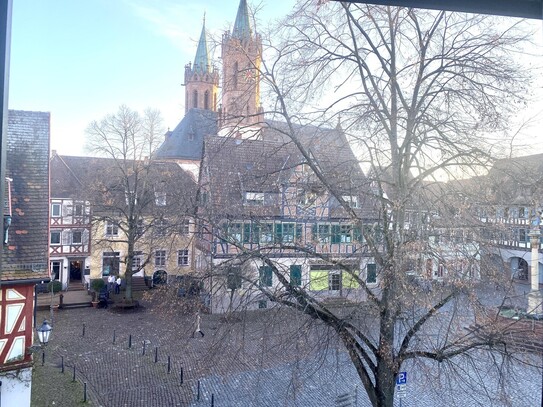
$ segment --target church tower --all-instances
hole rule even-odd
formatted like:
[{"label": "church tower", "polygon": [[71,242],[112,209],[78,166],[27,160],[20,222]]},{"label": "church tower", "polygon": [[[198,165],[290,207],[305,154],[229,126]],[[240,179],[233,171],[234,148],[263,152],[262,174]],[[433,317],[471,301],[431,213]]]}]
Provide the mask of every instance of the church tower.
[{"label": "church tower", "polygon": [[222,40],[222,106],[220,114],[221,127],[258,125],[263,119],[262,109],[260,105],[260,69],[262,53],[262,44],[260,35],[256,34],[251,27],[248,8],[246,0],[240,0],[236,18],[232,33],[224,33]]},{"label": "church tower", "polygon": [[217,99],[219,80],[219,71],[212,65],[208,49],[206,28],[205,27],[205,15],[203,25],[193,66],[189,63],[185,67],[184,85],[186,86],[185,105],[185,114],[189,109],[194,108],[217,111]]}]

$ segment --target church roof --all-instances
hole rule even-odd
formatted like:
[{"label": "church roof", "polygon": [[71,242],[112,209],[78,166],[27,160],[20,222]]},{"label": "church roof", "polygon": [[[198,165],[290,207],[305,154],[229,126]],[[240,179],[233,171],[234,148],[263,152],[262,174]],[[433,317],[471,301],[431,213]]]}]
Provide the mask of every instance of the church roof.
[{"label": "church roof", "polygon": [[240,1],[234,26],[232,33],[232,37],[242,40],[246,40],[251,38],[252,34],[248,9],[247,2],[246,0],[240,0]]},{"label": "church roof", "polygon": [[168,133],[164,142],[157,151],[157,158],[174,158],[194,160],[200,160],[202,157],[203,140],[205,135],[216,135],[218,131],[217,124],[217,113],[207,110],[194,108],[190,109],[174,130]]},{"label": "church roof", "polygon": [[211,66],[208,49],[207,40],[207,35],[205,25],[205,18],[204,20],[200,37],[198,44],[196,55],[194,61],[194,71],[201,73],[211,73]]}]

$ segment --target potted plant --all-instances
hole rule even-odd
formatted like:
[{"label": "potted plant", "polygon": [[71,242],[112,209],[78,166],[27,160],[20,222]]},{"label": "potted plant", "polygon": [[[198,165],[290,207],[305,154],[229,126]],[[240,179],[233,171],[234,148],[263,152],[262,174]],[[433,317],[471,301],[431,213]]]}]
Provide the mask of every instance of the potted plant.
[{"label": "potted plant", "polygon": [[105,284],[104,280],[100,278],[101,279],[92,279],[90,283],[91,292],[92,298],[91,302],[93,307],[97,307],[98,301],[99,303],[98,298],[97,299],[98,294],[105,285]]}]

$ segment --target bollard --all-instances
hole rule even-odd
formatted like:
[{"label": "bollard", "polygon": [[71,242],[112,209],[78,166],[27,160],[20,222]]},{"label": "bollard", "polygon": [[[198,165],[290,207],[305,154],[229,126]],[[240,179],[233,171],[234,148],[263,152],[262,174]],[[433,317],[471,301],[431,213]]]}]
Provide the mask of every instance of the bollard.
[{"label": "bollard", "polygon": [[211,399],[211,407],[214,407],[214,395],[212,392]]},{"label": "bollard", "polygon": [[114,329],[113,334],[113,344],[115,344],[116,340],[116,332]]},{"label": "bollard", "polygon": [[130,333],[129,337],[128,348],[130,349],[132,345],[132,336]]},{"label": "bollard", "polygon": [[59,309],[62,309],[63,307],[64,295],[61,293],[59,296]]},{"label": "bollard", "polygon": [[180,371],[180,383],[182,386],[183,382],[183,369],[181,366]]},{"label": "bollard", "polygon": [[44,366],[45,358],[45,352],[46,351],[42,350],[42,366]]},{"label": "bollard", "polygon": [[155,357],[154,362],[157,363],[158,361],[158,347],[155,347]]},{"label": "bollard", "polygon": [[83,402],[86,403],[87,401],[87,382],[84,382],[84,391]]},{"label": "bollard", "polygon": [[82,337],[86,336],[85,335],[85,330],[86,326],[84,322],[83,324],[82,331]]},{"label": "bollard", "polygon": [[171,359],[169,355],[168,357],[168,365],[167,370],[168,368],[168,375],[171,371]]},{"label": "bollard", "polygon": [[144,339],[143,343],[142,356],[145,356],[146,348],[146,343]]},{"label": "bollard", "polygon": [[64,364],[64,358],[65,357],[61,356],[61,373],[65,374],[64,373],[64,369],[65,371]]},{"label": "bollard", "polygon": [[76,380],[76,367],[74,363],[73,370],[73,376],[72,381],[75,382]]},{"label": "bollard", "polygon": [[197,384],[197,401],[201,400],[200,399],[200,382],[198,379]]}]

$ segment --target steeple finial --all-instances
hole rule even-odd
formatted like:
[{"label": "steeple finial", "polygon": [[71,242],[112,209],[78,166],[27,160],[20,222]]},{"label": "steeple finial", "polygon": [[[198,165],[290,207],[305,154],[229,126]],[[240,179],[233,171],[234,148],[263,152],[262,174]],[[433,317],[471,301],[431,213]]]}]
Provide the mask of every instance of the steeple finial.
[{"label": "steeple finial", "polygon": [[207,35],[205,25],[205,11],[204,13],[203,20],[203,24],[200,38],[198,44],[196,55],[194,61],[194,71],[201,73],[209,73],[211,69],[208,49],[207,42]]},{"label": "steeple finial", "polygon": [[252,38],[252,32],[251,28],[248,8],[246,0],[240,0],[240,1],[232,33],[232,37],[242,40],[246,40]]}]

